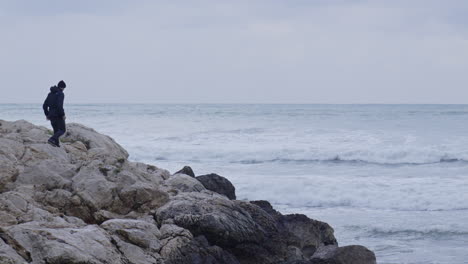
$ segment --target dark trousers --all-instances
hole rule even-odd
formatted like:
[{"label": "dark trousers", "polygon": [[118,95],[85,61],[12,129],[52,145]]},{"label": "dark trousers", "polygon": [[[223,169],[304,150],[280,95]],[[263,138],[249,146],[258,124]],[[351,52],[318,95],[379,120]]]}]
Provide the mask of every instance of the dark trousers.
[{"label": "dark trousers", "polygon": [[66,129],[65,120],[62,118],[51,118],[50,120],[54,131],[54,135],[50,138],[59,145],[59,137],[63,135],[65,133]]}]

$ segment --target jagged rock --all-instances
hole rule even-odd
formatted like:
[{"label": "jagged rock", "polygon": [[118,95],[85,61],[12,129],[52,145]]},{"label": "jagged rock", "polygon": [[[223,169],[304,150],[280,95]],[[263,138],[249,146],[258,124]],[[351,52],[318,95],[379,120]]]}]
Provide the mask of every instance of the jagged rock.
[{"label": "jagged rock", "polygon": [[[269,230],[267,240],[264,244],[264,248],[269,252],[275,252],[268,255],[276,255],[281,259],[290,261],[310,258],[315,252],[318,247],[328,245],[337,245],[337,242],[333,234],[334,230],[328,224],[318,221],[310,219],[303,215],[296,214],[290,215],[282,215],[274,209],[268,201],[252,201],[250,205],[243,203],[243,207],[248,210],[250,214],[254,217],[255,221],[261,225],[264,229]],[[257,207],[261,209],[265,213],[258,213]]]},{"label": "jagged rock", "polygon": [[140,247],[145,249],[149,249],[155,252],[159,251],[161,247],[159,240],[161,234],[155,223],[150,222],[142,220],[128,219],[113,219],[105,222],[101,224],[101,227],[108,231],[118,235],[127,241]]},{"label": "jagged rock", "polygon": [[192,177],[195,178],[195,175],[191,167],[189,166],[184,166],[183,168],[175,173],[173,174],[184,174]]},{"label": "jagged rock", "polygon": [[0,227],[3,226],[5,226],[14,225],[18,223],[16,217],[4,211],[0,211]]},{"label": "jagged rock", "polygon": [[160,207],[168,201],[168,194],[162,190],[158,188],[150,188],[143,184],[139,183],[122,189],[119,195],[124,205],[138,212],[145,213]]},{"label": "jagged rock", "polygon": [[105,222],[100,226],[112,234],[112,238],[121,253],[132,263],[150,264],[155,263],[164,263],[158,252],[161,250],[161,244],[160,240],[161,235],[157,227],[154,222],[154,220],[150,221],[127,219],[114,219]]},{"label": "jagged rock", "polygon": [[198,180],[194,178],[184,174],[176,174],[172,176],[165,182],[170,188],[175,189],[182,192],[199,192],[207,189],[198,181]]},{"label": "jagged rock", "polygon": [[295,241],[289,241],[287,235],[282,234],[275,219],[270,215],[258,206],[244,201],[235,201],[235,203],[245,210],[252,218],[265,232],[261,243],[247,244],[243,244],[237,245],[231,249],[233,253],[241,263],[254,264],[273,263],[277,263],[288,260],[290,258],[296,259],[296,256],[292,255],[288,246],[293,244]]},{"label": "jagged rock", "polygon": [[19,221],[18,220],[22,218],[24,219],[32,209],[30,205],[33,202],[31,198],[19,192],[11,191],[5,192],[0,194],[0,210],[2,217],[4,221],[1,221],[0,224],[2,226],[13,224]]},{"label": "jagged rock", "polygon": [[16,181],[17,177],[19,174],[19,170],[15,164],[15,163],[7,159],[6,160],[4,156],[0,156],[0,192],[3,192],[8,190],[12,188],[12,184]]},{"label": "jagged rock", "polygon": [[[105,217],[116,217],[120,212],[135,217],[157,208],[168,200],[168,195],[159,188],[169,172],[150,165],[128,162],[126,151],[111,139],[81,125],[70,125],[61,148],[55,148],[45,143],[50,135],[47,129],[36,127],[24,121],[12,122],[0,121],[0,160],[5,161],[1,163],[0,172],[0,213],[1,226],[12,232],[16,229],[9,229],[36,222],[37,228],[45,228],[46,222],[49,229],[72,228],[86,228],[85,222],[90,223],[107,220]],[[76,254],[64,253],[58,257],[44,256],[36,254],[32,256],[33,263],[61,263],[65,261],[72,263],[89,260],[94,263],[100,263],[80,255],[88,249],[77,250],[84,245],[77,245]],[[116,239],[105,245],[107,251],[127,262],[118,249],[129,248],[122,242],[118,248]],[[55,254],[54,246],[44,237],[44,250],[54,251],[46,254]],[[94,227],[105,235],[109,236],[101,228]],[[33,239],[31,234],[23,242]],[[136,247],[127,252],[137,252]],[[114,263],[110,257],[110,261],[104,263]],[[115,212],[110,212],[101,209],[107,209]],[[64,213],[66,216],[56,217]],[[149,263],[153,263],[153,257]]]},{"label": "jagged rock", "polygon": [[337,245],[337,242],[334,236],[334,232],[333,228],[326,223],[310,219],[304,215],[298,214],[293,214],[281,217],[280,222],[284,225],[286,229],[297,237],[299,242],[300,242],[299,247],[302,251],[307,259],[309,257],[315,252],[317,248],[323,245]]},{"label": "jagged rock", "polygon": [[44,227],[41,223],[35,222],[32,222],[4,228],[3,231],[26,250],[30,255],[34,263],[52,263],[56,264],[67,263],[117,263],[125,263],[121,255],[113,245],[109,236],[101,229],[94,225],[90,225],[83,227],[65,227],[63,228],[55,226],[54,228]]},{"label": "jagged rock", "polygon": [[131,243],[126,242],[118,236],[112,236],[113,242],[114,244],[123,255],[126,259],[126,263],[150,264],[162,264],[165,262],[158,253],[150,253],[139,247]]},{"label": "jagged rock", "polygon": [[259,225],[255,223],[250,215],[237,204],[218,194],[206,192],[190,192],[186,193],[181,193],[172,198],[169,202],[157,210],[156,217],[159,224],[163,224],[169,220],[177,225],[190,230],[195,236],[200,235],[204,235],[210,243],[222,246],[232,246],[240,243],[253,242],[259,242],[263,239],[264,232]]},{"label": "jagged rock", "polygon": [[372,253],[363,247],[338,247],[331,227],[324,223],[310,219],[302,215],[281,215],[266,201],[235,201],[235,189],[227,179],[215,174],[205,175],[195,178],[192,170],[188,166],[172,176],[168,171],[152,165],[128,161],[128,153],[112,139],[82,125],[70,124],[59,149],[45,144],[52,131],[24,121],[9,122],[0,120],[0,263],[65,264],[91,263],[160,264],[185,263],[269,264],[278,263],[376,263]]},{"label": "jagged rock", "polygon": [[24,146],[19,142],[10,139],[4,138],[0,138],[0,192],[2,192],[10,188],[11,188],[11,184],[15,181],[19,173],[19,162],[24,152]]},{"label": "jagged rock", "polygon": [[25,151],[25,147],[21,141],[17,141],[5,137],[1,137],[0,140],[0,152],[1,156],[7,160],[9,160],[15,162],[20,160],[23,155]]},{"label": "jagged rock", "polygon": [[274,209],[270,203],[270,202],[263,200],[259,200],[255,201],[251,201],[249,202],[258,206],[263,210],[273,217],[277,220],[282,216],[279,212]]},{"label": "jagged rock", "polygon": [[71,142],[73,143],[78,141],[84,144],[87,150],[90,157],[94,159],[100,159],[106,162],[111,163],[116,163],[113,161],[126,160],[128,157],[128,152],[124,149],[118,144],[110,137],[98,133],[92,129],[79,124],[73,124],[68,124],[66,134],[64,138],[66,142]]},{"label": "jagged rock", "polygon": [[[4,242],[4,240],[11,242],[14,244],[13,241],[9,241],[9,238],[3,233],[2,233],[0,229],[0,263],[5,264],[25,264],[29,262],[30,260],[26,254],[24,259],[21,255],[17,254],[19,253],[12,247],[18,246],[16,245],[11,246]],[[19,247],[16,249],[20,251]]]},{"label": "jagged rock", "polygon": [[309,263],[312,264],[376,264],[376,260],[375,255],[373,252],[362,246],[354,245],[349,246],[339,247],[330,247],[318,250],[317,254],[314,254]]},{"label": "jagged rock", "polygon": [[135,163],[131,162],[124,162],[121,167],[121,173],[126,172],[130,173],[135,176],[137,180],[147,182],[152,185],[158,186],[165,180],[167,180],[170,176],[169,171],[159,168],[155,166],[136,162]]},{"label": "jagged rock", "polygon": [[47,160],[42,160],[38,161],[31,165],[26,167],[17,177],[16,184],[21,185],[29,185],[42,186],[46,189],[69,189],[71,185],[71,178],[75,174],[76,166],[66,163],[66,162],[49,159]]},{"label": "jagged rock", "polygon": [[235,188],[229,180],[224,177],[221,176],[216,174],[209,174],[205,175],[197,176],[196,179],[201,182],[206,189],[213,191],[226,196],[227,197],[232,200],[235,200],[236,198],[235,192]]},{"label": "jagged rock", "polygon": [[374,253],[366,248],[362,246],[351,246],[339,247],[335,245],[331,245],[327,246],[323,246],[319,247],[313,256],[309,259],[305,260],[306,259],[301,260],[289,261],[283,264],[376,264],[376,259]]},{"label": "jagged rock", "polygon": [[192,233],[188,230],[172,224],[164,224],[161,229],[163,247],[161,251],[161,256],[165,259],[167,264],[190,264],[194,263],[199,264],[216,264],[220,263],[227,264],[237,264],[239,263],[233,255],[219,247],[210,245],[204,236],[193,237]]},{"label": "jagged rock", "polygon": [[287,261],[280,264],[310,264],[310,261],[308,260],[290,260],[292,261]]}]

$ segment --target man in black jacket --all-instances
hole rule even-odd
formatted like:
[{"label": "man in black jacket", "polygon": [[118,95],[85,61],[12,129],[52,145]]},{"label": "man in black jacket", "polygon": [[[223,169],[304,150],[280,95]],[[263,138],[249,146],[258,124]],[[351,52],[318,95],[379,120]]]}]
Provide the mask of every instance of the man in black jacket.
[{"label": "man in black jacket", "polygon": [[43,107],[44,112],[46,116],[47,120],[50,120],[54,131],[54,135],[48,140],[48,143],[56,147],[60,147],[59,137],[65,133],[66,129],[65,121],[66,117],[63,109],[64,95],[63,91],[66,87],[65,83],[62,79],[57,86],[50,87],[50,92],[44,102]]}]

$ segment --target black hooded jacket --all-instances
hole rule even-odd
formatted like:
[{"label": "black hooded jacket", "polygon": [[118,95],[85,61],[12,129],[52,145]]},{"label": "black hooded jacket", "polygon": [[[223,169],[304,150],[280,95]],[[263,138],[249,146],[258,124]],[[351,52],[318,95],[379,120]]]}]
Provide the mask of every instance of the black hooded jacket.
[{"label": "black hooded jacket", "polygon": [[63,118],[65,115],[63,107],[64,98],[64,94],[61,89],[56,86],[54,86],[50,88],[50,92],[44,102],[43,107],[44,112],[47,118]]}]

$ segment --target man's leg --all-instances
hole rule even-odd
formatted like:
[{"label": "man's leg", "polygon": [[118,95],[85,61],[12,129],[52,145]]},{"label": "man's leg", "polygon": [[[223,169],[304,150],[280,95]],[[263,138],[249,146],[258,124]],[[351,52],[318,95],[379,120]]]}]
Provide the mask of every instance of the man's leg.
[{"label": "man's leg", "polygon": [[59,138],[64,134],[66,129],[65,125],[65,121],[62,119],[52,119],[51,122],[54,129],[54,134],[51,138],[58,147],[60,145]]},{"label": "man's leg", "polygon": [[59,146],[59,139],[64,133],[65,135],[66,130],[66,126],[65,121],[64,119],[60,119],[58,123],[57,139],[57,143]]},{"label": "man's leg", "polygon": [[53,134],[57,133],[58,128],[57,126],[57,122],[55,122],[55,119],[50,119],[51,124],[53,129]]},{"label": "man's leg", "polygon": [[55,118],[51,118],[50,120],[52,128],[53,128],[53,135],[49,138],[48,143],[54,146],[58,146],[56,142],[57,142],[55,136],[57,133],[58,129],[57,120]]}]

